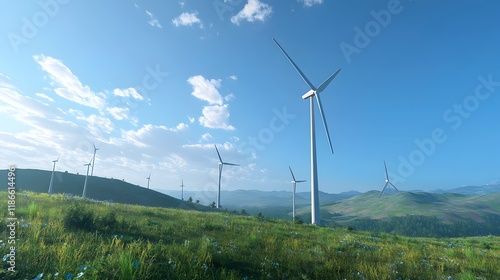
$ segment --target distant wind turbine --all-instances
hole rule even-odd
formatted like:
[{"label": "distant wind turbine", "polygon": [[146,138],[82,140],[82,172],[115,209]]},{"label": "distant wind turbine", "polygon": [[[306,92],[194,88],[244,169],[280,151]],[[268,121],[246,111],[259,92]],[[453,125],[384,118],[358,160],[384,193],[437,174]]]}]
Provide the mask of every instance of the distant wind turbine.
[{"label": "distant wind turbine", "polygon": [[393,185],[391,181],[390,183],[390,181],[386,165],[386,162],[384,161],[385,172],[386,176],[386,181],[385,185],[378,198],[380,198],[386,188],[389,184],[393,187],[399,192],[399,191],[394,184]]},{"label": "distant wind turbine", "polygon": [[224,165],[236,166],[240,166],[237,164],[230,163],[224,162],[222,161],[221,157],[216,145],[214,145],[218,155],[219,161],[218,165],[218,169],[219,173],[218,174],[218,186],[217,203],[216,208],[219,208],[220,206],[220,196],[221,184],[221,180],[222,170]]},{"label": "distant wind turbine", "polygon": [[334,153],[331,142],[327,125],[319,95],[330,83],[342,69],[338,69],[316,88],[308,79],[305,75],[273,37],[274,41],[298,73],[311,89],[301,97],[304,99],[310,98],[310,127],[311,149],[311,220],[312,224],[320,224],[319,194],[318,185],[316,150],[315,130],[314,111],[314,96],[316,99],[322,119],[329,145],[332,154]]},{"label": "distant wind turbine", "polygon": [[92,159],[88,164],[84,164],[84,166],[87,166],[87,171],[84,184],[83,192],[82,197],[86,197],[87,183],[89,173],[89,169],[91,164]]},{"label": "distant wind turbine", "polygon": [[185,186],[183,184],[183,179],[181,182],[180,188],[181,186],[181,200],[183,200],[183,190]]},{"label": "distant wind turbine", "polygon": [[149,187],[151,179],[151,171],[149,175],[146,179],[148,180],[147,187],[149,190]]},{"label": "distant wind turbine", "polygon": [[97,147],[95,145],[93,141],[93,147],[94,149],[92,161],[92,167],[91,176],[93,176],[93,172],[95,164],[95,158],[97,150],[99,150],[99,148],[95,148]]},{"label": "distant wind turbine", "polygon": [[53,181],[54,174],[55,170],[56,163],[57,163],[59,159],[59,155],[57,159],[52,161],[53,163],[53,168],[50,181],[48,193],[50,194],[52,193]]},{"label": "distant wind turbine", "polygon": [[296,187],[296,183],[305,182],[307,181],[305,180],[296,180],[292,170],[290,166],[289,167],[292,177],[293,180],[291,181],[293,189],[293,216],[292,221],[294,220],[296,215],[295,212],[295,199]]}]

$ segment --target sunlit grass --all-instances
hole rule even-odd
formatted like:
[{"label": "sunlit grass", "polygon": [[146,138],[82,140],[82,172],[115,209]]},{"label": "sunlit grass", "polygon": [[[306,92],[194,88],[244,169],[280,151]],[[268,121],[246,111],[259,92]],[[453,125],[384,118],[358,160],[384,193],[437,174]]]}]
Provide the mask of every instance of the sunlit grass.
[{"label": "sunlit grass", "polygon": [[[34,279],[40,272],[44,274],[43,279],[65,279],[68,275],[80,279],[399,279],[477,279],[500,279],[500,237],[454,238],[439,239],[427,238],[412,238],[389,234],[352,231],[342,228],[319,227],[260,217],[242,216],[226,213],[205,213],[201,212],[104,203],[57,195],[20,193],[16,201],[16,212],[19,220],[16,265],[18,272],[9,276],[14,279]],[[86,210],[75,213],[90,212],[93,224],[80,228],[68,228],[63,221],[72,207]],[[2,240],[7,240],[7,228],[1,227]],[[0,278],[7,276],[5,263]],[[0,192],[0,199],[6,200],[6,192]]]}]

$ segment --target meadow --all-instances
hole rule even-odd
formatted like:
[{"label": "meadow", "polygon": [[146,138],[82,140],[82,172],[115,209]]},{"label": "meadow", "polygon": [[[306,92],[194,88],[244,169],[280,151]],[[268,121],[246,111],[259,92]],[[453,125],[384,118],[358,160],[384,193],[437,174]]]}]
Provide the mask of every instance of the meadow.
[{"label": "meadow", "polygon": [[[396,235],[351,230],[340,227],[321,227],[258,216],[244,216],[226,212],[206,212],[138,206],[96,201],[60,194],[51,195],[29,192],[18,192],[16,198],[16,216],[18,220],[16,231],[16,273],[8,272],[8,262],[2,262],[0,279],[500,279],[500,236],[458,238],[413,238]],[[8,228],[4,225],[0,230],[0,250],[5,259],[9,259]],[[1,191],[0,201],[7,201],[7,191]],[[4,222],[7,217],[7,204],[1,212]]]}]

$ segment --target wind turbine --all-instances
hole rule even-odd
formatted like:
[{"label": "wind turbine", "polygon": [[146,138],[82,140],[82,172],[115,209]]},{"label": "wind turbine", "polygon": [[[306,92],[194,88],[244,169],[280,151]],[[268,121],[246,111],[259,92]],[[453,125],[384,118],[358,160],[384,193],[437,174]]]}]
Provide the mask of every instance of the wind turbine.
[{"label": "wind turbine", "polygon": [[285,51],[273,37],[274,41],[298,73],[311,89],[301,97],[304,99],[310,99],[310,126],[311,148],[311,220],[312,224],[320,224],[319,194],[318,185],[316,150],[315,130],[314,111],[314,96],[316,99],[322,119],[331,152],[333,154],[333,150],[325,117],[319,95],[329,84],[334,79],[341,69],[339,68],[317,87],[313,85]]},{"label": "wind turbine", "polygon": [[59,155],[57,159],[52,161],[53,163],[53,168],[50,181],[48,193],[51,194],[52,192],[53,182],[53,178],[55,170],[55,166],[59,159]]},{"label": "wind turbine", "polygon": [[183,184],[183,179],[181,182],[181,187],[180,185],[181,189],[181,200],[183,200],[183,189],[185,186]]},{"label": "wind turbine", "polygon": [[151,178],[151,171],[149,175],[146,179],[148,180],[147,187],[149,190],[149,185],[151,180],[150,176]]},{"label": "wind turbine", "polygon": [[224,165],[236,166],[240,166],[237,164],[230,163],[224,162],[222,161],[221,157],[216,145],[214,144],[216,150],[218,155],[219,160],[218,167],[218,172],[219,170],[218,177],[218,186],[217,203],[216,208],[219,208],[220,206],[220,192],[221,178],[222,170]]},{"label": "wind turbine", "polygon": [[386,181],[385,185],[378,198],[380,198],[386,188],[389,184],[393,187],[399,192],[399,191],[394,184],[393,185],[391,181],[390,183],[390,181],[386,165],[386,163],[384,160],[384,164],[386,176]]},{"label": "wind turbine", "polygon": [[295,199],[296,187],[296,183],[305,182],[307,181],[305,180],[300,180],[298,181],[296,180],[294,175],[290,166],[289,167],[292,177],[293,180],[291,181],[293,189],[293,216],[292,221],[294,220],[296,215],[295,212]]},{"label": "wind turbine", "polygon": [[87,164],[84,164],[84,166],[87,166],[87,171],[84,184],[83,192],[82,197],[86,197],[87,181],[88,180],[89,168],[91,164],[92,160]]},{"label": "wind turbine", "polygon": [[96,148],[95,143],[94,145],[94,141],[92,144],[93,144],[94,151],[92,161],[92,167],[91,176],[93,176],[93,172],[95,164],[95,158],[97,150],[99,150],[99,148]]}]

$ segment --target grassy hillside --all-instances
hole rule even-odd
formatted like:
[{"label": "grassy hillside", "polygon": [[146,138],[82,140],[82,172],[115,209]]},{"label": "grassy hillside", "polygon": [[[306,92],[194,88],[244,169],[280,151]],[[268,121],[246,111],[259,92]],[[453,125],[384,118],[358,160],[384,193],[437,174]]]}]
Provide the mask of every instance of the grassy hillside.
[{"label": "grassy hillside", "polygon": [[[131,184],[122,180],[88,176],[86,197],[97,200],[156,207],[178,208],[208,211],[214,211],[211,208],[201,205],[180,200],[159,192],[136,185]],[[16,189],[44,193],[48,192],[51,175],[51,171],[27,169],[16,169]],[[53,183],[53,193],[63,193],[81,196],[83,192],[83,188],[85,179],[85,175],[80,175],[63,172],[55,172]],[[3,190],[7,189],[7,170],[0,170],[0,178],[5,178],[5,183],[1,185]]]},{"label": "grassy hillside", "polygon": [[[407,238],[399,236],[296,224],[281,220],[269,220],[263,217],[248,217],[229,214],[137,206],[91,201],[59,194],[54,195],[20,192],[16,195],[16,213],[19,223],[16,229],[16,274],[6,271],[9,265],[4,261],[0,279],[32,279],[43,273],[43,279],[64,279],[70,275],[75,279],[79,274],[81,279],[426,279],[500,279],[500,237],[489,237],[450,239]],[[3,254],[8,254],[7,244],[8,227],[0,227],[1,243]],[[7,201],[7,193],[3,190],[0,194],[0,201]],[[1,211],[1,217],[5,220],[7,211]]]},{"label": "grassy hillside", "polygon": [[322,206],[322,210],[333,215],[329,220],[342,224],[346,224],[353,220],[362,218],[381,219],[389,217],[394,217],[410,215],[434,216],[446,223],[463,220],[473,220],[478,222],[482,222],[485,215],[491,214],[500,215],[500,193],[473,196],[449,193],[441,194],[429,193],[419,192],[421,193],[403,192],[398,194],[386,195],[378,198],[379,192],[375,191],[371,191],[345,200],[328,205]]}]

